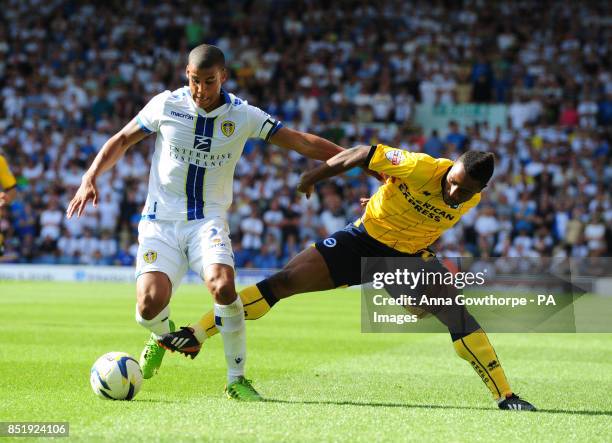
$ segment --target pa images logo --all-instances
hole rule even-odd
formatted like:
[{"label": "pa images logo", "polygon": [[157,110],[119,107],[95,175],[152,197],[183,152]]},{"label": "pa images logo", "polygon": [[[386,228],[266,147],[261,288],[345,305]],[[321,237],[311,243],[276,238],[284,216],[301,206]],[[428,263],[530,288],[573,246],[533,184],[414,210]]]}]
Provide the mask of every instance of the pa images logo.
[{"label": "pa images logo", "polygon": [[149,250],[143,254],[143,258],[146,263],[151,264],[155,262],[157,258],[157,252],[152,250]]},{"label": "pa images logo", "polygon": [[221,126],[221,130],[223,134],[227,137],[229,137],[234,133],[235,129],[235,123],[231,121],[227,120],[222,122]]},{"label": "pa images logo", "polygon": [[390,150],[392,151],[388,151],[385,155],[387,159],[392,165],[396,166],[400,164],[403,161],[404,157],[402,150]]}]

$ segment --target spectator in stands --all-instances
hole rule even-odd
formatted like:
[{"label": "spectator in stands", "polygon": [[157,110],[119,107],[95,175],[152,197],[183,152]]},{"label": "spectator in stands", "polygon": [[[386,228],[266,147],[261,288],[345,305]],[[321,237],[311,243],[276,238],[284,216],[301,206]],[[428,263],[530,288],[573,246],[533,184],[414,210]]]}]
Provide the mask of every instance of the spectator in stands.
[{"label": "spectator in stands", "polygon": [[263,220],[265,224],[265,230],[267,235],[270,235],[278,241],[280,242],[282,240],[282,236],[281,225],[283,224],[284,216],[283,212],[281,210],[279,200],[275,198],[271,201],[269,209],[263,214]]},{"label": "spectator in stands", "polygon": [[278,244],[272,237],[268,239],[272,241],[270,242],[266,241],[262,246],[260,251],[256,254],[253,260],[253,267],[257,268],[272,269],[278,268],[279,264],[278,257]]},{"label": "spectator in stands", "polygon": [[603,221],[603,218],[600,211],[599,211],[592,215],[590,222],[585,227],[584,232],[584,236],[586,240],[590,256],[600,256],[605,255],[606,249],[606,241],[605,237],[606,233],[606,227]]},{"label": "spectator in stands", "polygon": [[250,256],[253,257],[258,253],[262,246],[262,237],[264,229],[264,225],[260,215],[260,211],[256,203],[253,202],[249,204],[250,211],[247,217],[243,219],[240,225],[240,229],[242,233],[242,247],[249,252]]},{"label": "spectator in stands", "polygon": [[323,201],[324,209],[320,216],[321,228],[319,232],[321,237],[326,237],[332,233],[341,230],[348,222],[342,207],[342,202],[339,195],[335,193],[329,193]]},{"label": "spectator in stands", "polygon": [[467,136],[459,130],[459,126],[457,122],[452,119],[449,123],[449,129],[445,139],[445,142],[448,148],[450,148],[452,153],[458,154],[463,153],[466,147],[467,143]]},{"label": "spectator in stands", "polygon": [[61,264],[78,264],[77,250],[78,246],[77,241],[72,235],[70,230],[65,228],[62,230],[62,234],[57,243],[59,256],[58,261]]},{"label": "spectator in stands", "polygon": [[561,108],[559,120],[559,124],[563,126],[570,127],[574,127],[578,126],[579,120],[579,115],[575,105],[572,101],[566,100]]},{"label": "spectator in stands", "polygon": [[49,202],[46,209],[40,214],[40,221],[41,229],[40,236],[43,240],[47,237],[52,240],[56,240],[60,237],[61,229],[61,224],[63,220],[63,212],[60,210],[58,200],[54,197]]},{"label": "spectator in stands", "polygon": [[445,147],[441,139],[440,139],[438,131],[435,128],[432,132],[431,136],[426,142],[424,146],[424,152],[429,155],[435,158],[443,157],[443,152]]},{"label": "spectator in stands", "polygon": [[492,249],[496,242],[496,235],[500,229],[500,225],[495,215],[495,209],[491,206],[487,206],[480,210],[475,222],[474,227],[475,230],[478,235],[478,242],[482,249],[483,245],[487,251]]}]

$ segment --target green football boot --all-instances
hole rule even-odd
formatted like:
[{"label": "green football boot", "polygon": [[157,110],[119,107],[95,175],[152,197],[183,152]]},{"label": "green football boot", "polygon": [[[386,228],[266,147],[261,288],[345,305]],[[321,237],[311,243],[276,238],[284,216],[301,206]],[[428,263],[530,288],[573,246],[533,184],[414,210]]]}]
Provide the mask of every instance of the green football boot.
[{"label": "green football boot", "polygon": [[251,384],[251,380],[247,380],[245,377],[241,376],[236,380],[231,383],[225,387],[225,392],[228,398],[237,400],[242,401],[264,401],[260,394],[255,390]]},{"label": "green football boot", "polygon": [[[157,343],[157,337],[152,333],[144,348],[140,356],[139,363],[143,374],[143,378],[146,379],[152,378],[158,371],[160,367],[166,350]],[[175,332],[175,325],[173,321],[169,319],[169,327],[171,332]]]}]

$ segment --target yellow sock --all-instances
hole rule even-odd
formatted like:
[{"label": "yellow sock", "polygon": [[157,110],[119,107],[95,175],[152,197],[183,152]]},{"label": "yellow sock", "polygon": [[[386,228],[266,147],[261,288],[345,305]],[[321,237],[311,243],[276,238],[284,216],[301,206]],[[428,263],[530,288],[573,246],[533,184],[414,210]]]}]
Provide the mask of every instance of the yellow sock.
[{"label": "yellow sock", "polygon": [[495,351],[490,343],[486,334],[481,328],[474,332],[453,342],[456,353],[463,359],[469,362],[491,392],[494,398],[498,399],[512,393],[510,387]]},{"label": "yellow sock", "polygon": [[[254,320],[259,318],[268,312],[274,304],[270,305],[260,290],[257,285],[252,285],[237,294],[241,299],[244,307],[246,320]],[[198,322],[195,328],[203,330],[207,337],[211,337],[219,332],[215,324],[215,319],[213,310],[209,310]]]},{"label": "yellow sock", "polygon": [[201,318],[197,323],[202,329],[207,337],[211,337],[219,332],[217,328],[216,328],[214,316],[214,312],[211,308],[211,310],[204,314]]}]

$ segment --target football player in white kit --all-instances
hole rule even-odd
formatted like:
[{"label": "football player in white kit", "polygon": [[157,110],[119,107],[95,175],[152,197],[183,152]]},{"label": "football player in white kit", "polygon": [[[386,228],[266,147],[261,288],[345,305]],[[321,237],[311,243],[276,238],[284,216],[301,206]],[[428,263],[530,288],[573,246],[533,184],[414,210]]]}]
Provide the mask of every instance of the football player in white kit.
[{"label": "football player in white kit", "polygon": [[97,177],[114,166],[127,149],[152,133],[157,134],[148,186],[148,194],[139,226],[139,247],[136,268],[137,294],[136,321],[152,332],[139,361],[146,379],[152,377],[160,367],[165,350],[157,342],[158,337],[175,329],[169,318],[169,301],[189,266],[202,277],[213,297],[216,324],[222,336],[228,369],[227,395],[231,398],[256,401],[262,398],[244,376],[246,353],[246,337],[243,305],[234,287],[234,264],[226,213],[231,203],[234,170],[248,138],[259,138],[314,159],[326,160],[344,149],[315,135],[289,129],[260,109],[223,90],[222,85],[227,78],[223,52],[213,45],[201,45],[190,51],[186,73],[189,85],[172,92],[165,91],[152,98],[134,119],[105,143],[82,179],[81,185],[67,208],[67,217],[81,216],[89,200],[96,206],[98,201]]}]

